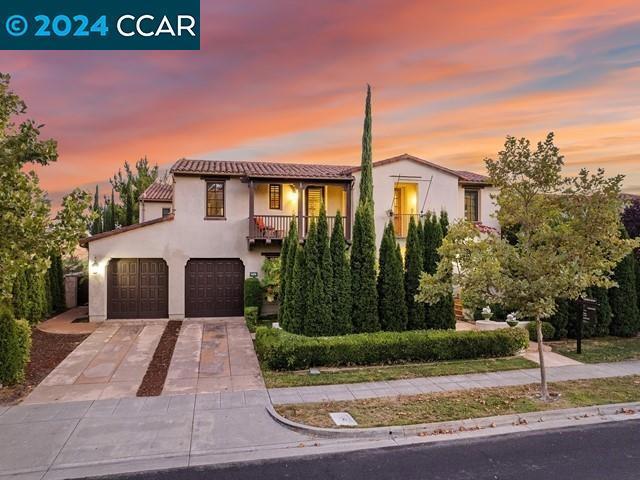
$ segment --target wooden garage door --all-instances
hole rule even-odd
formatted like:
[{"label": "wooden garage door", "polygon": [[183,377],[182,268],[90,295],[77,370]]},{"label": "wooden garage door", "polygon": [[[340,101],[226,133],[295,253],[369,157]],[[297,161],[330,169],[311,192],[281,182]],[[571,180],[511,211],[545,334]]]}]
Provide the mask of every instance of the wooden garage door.
[{"label": "wooden garage door", "polygon": [[187,262],[185,276],[185,313],[187,317],[212,317],[241,316],[243,312],[244,265],[240,259],[192,259]]},{"label": "wooden garage door", "polygon": [[107,317],[113,319],[136,318],[168,318],[168,270],[166,262],[162,259],[112,259],[108,264]]}]

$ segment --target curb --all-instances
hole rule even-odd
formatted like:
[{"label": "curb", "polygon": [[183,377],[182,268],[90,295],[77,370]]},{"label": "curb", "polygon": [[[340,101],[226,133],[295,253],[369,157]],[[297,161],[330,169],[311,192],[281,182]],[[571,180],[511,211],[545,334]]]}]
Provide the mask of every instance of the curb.
[{"label": "curb", "polygon": [[[360,428],[331,428],[315,427],[292,421],[280,415],[270,403],[266,408],[269,415],[278,423],[292,430],[324,438],[349,438],[372,439],[439,435],[506,427],[522,426],[539,423],[547,423],[570,420],[575,420],[598,417],[602,417],[602,421],[615,421],[611,416],[620,415],[633,415],[633,418],[640,418],[640,402],[624,403],[566,409],[551,410],[521,414],[513,414],[489,417],[399,426]],[[547,428],[553,428],[552,424]]]}]

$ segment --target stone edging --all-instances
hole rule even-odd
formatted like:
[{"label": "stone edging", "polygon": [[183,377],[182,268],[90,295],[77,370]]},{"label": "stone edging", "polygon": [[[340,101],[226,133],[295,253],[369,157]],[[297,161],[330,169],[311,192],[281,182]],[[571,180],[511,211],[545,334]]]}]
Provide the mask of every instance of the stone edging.
[{"label": "stone edging", "polygon": [[269,415],[278,423],[292,430],[325,438],[386,438],[420,436],[428,436],[505,427],[520,426],[531,424],[616,415],[640,414],[640,402],[633,402],[595,406],[516,414],[461,420],[399,426],[360,428],[331,428],[315,427],[292,421],[280,415],[274,408],[272,404],[268,404],[266,408]]}]

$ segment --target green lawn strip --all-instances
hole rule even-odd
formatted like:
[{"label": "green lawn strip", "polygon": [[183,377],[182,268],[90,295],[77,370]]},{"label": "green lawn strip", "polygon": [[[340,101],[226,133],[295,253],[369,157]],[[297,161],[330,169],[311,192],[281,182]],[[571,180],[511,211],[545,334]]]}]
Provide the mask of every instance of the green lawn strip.
[{"label": "green lawn strip", "polygon": [[268,388],[308,386],[366,382],[416,378],[421,377],[477,373],[538,367],[535,363],[520,357],[508,357],[510,358],[466,360],[446,362],[415,364],[409,364],[337,369],[321,369],[320,375],[310,375],[308,371],[288,372],[274,371],[263,368],[263,375]]},{"label": "green lawn strip", "polygon": [[558,353],[585,363],[593,363],[612,362],[628,360],[636,360],[640,359],[640,338],[603,337],[603,338],[586,339],[582,341],[582,354],[576,354],[576,340],[568,340],[560,342],[551,342],[552,350]]},{"label": "green lawn strip", "polygon": [[560,394],[553,402],[545,403],[538,399],[539,388],[537,384],[509,387],[503,387],[386,398],[307,404],[283,405],[275,407],[278,413],[291,420],[309,425],[321,427],[335,427],[329,416],[330,412],[349,412],[361,427],[405,425],[485,417],[490,416],[615,403],[622,403],[640,400],[640,376],[623,377],[550,383],[551,393]]}]

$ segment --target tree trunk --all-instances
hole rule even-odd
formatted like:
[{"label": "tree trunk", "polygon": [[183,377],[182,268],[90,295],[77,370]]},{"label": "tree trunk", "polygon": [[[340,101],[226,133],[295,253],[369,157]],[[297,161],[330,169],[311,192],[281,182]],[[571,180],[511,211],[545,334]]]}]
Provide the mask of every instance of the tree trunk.
[{"label": "tree trunk", "polygon": [[548,401],[549,399],[546,376],[546,370],[544,360],[542,325],[542,320],[538,317],[536,320],[537,340],[539,356],[540,371],[541,377],[541,397],[544,402]]}]

